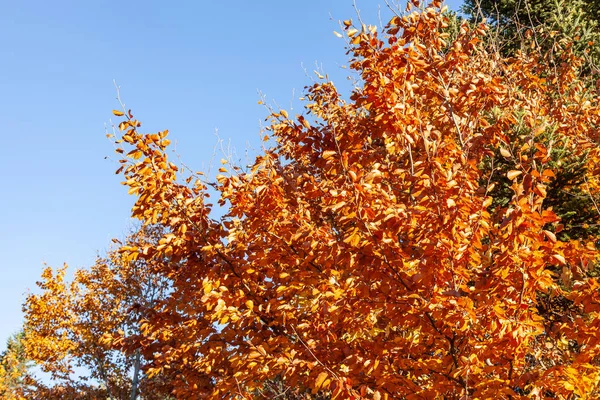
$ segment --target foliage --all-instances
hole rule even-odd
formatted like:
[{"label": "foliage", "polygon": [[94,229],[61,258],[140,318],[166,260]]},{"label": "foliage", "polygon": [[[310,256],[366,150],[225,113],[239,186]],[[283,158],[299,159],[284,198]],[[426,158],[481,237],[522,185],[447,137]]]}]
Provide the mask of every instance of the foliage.
[{"label": "foliage", "polygon": [[[77,270],[71,283],[65,282],[66,266],[56,271],[46,267],[38,284],[41,294],[29,294],[24,305],[25,319],[23,343],[26,355],[45,372],[50,374],[55,384],[49,387],[42,382],[37,382],[35,392],[37,398],[135,399],[139,390],[145,399],[160,398],[161,391],[170,389],[161,388],[160,379],[148,380],[143,377],[140,383],[139,375],[145,361],[141,356],[138,349],[128,348],[129,354],[113,350],[102,339],[106,333],[118,333],[125,339],[140,332],[140,319],[150,310],[156,310],[159,301],[168,293],[168,280],[153,273],[152,265],[143,260],[124,260],[119,251],[131,246],[143,246],[153,242],[162,235],[159,227],[144,227],[130,236],[124,244],[119,242],[119,248],[109,252],[106,258],[99,258],[89,270]],[[74,377],[74,367],[90,372],[90,377]]]},{"label": "foliage", "polygon": [[[306,89],[304,115],[290,116],[286,110],[272,110],[264,140],[271,143],[246,170],[225,160],[215,183],[198,173],[183,171],[168,159],[168,131],[145,134],[131,112],[113,111],[122,120],[116,140],[125,185],[137,199],[131,214],[144,224],[139,232],[87,271],[78,271],[72,284],[65,283],[65,270],[45,270],[40,294],[27,297],[24,345],[28,356],[60,382],[46,398],[84,398],[136,398],[129,374],[138,358],[143,375],[139,393],[143,399],[171,395],[181,399],[232,398],[345,399],[596,398],[600,397],[600,288],[596,245],[600,239],[599,99],[580,72],[587,67],[569,45],[554,55],[538,47],[506,56],[490,47],[488,25],[461,23],[436,1],[421,8],[414,0],[405,14],[395,16],[382,33],[372,26],[344,21],[351,67],[361,77],[347,101],[325,78]],[[85,366],[101,387],[71,380],[72,366]],[[214,219],[208,188],[216,189],[224,215]]]},{"label": "foliage", "polygon": [[[553,1],[535,1],[515,2],[510,0],[496,2],[473,0],[467,0],[462,8],[475,20],[486,17],[495,23],[496,33],[489,38],[495,48],[514,49],[519,48],[540,59],[540,76],[544,76],[545,71],[568,59],[559,55],[567,50],[583,56],[583,67],[579,69],[580,74],[586,72],[582,78],[589,87],[595,87],[597,75],[589,73],[597,70],[596,66],[600,55],[600,32],[597,25],[600,3],[593,0]],[[564,223],[564,228],[559,236],[568,238],[582,238],[599,235],[600,227],[589,223],[598,212],[597,205],[584,188],[587,174],[585,154],[571,154],[568,148],[554,146],[550,154],[550,163],[560,163],[560,168],[554,168],[558,174],[548,188],[545,204],[552,207]],[[506,205],[512,196],[509,179],[503,179],[492,194],[495,203]],[[514,167],[509,159],[496,154],[496,167],[505,172]],[[557,139],[550,131],[540,138],[554,145]],[[522,132],[514,131],[509,139],[514,142]],[[526,35],[525,29],[533,30],[535,37]],[[504,37],[497,36],[498,31],[504,32]]]},{"label": "foliage", "polygon": [[528,0],[524,1],[506,0],[495,1],[489,0],[465,0],[463,9],[471,15],[476,15],[479,13],[495,22],[507,25],[517,20],[524,25],[538,25],[547,23],[555,17],[551,14],[559,8],[578,8],[586,14],[586,20],[591,21],[600,19],[600,3],[596,0],[564,0],[560,1],[552,0]]},{"label": "foliage", "polygon": [[[551,54],[561,53],[567,47],[586,60],[585,73],[597,72],[600,65],[600,28],[598,24],[600,16],[600,3],[596,0],[527,0],[523,1],[507,0],[496,1],[486,0],[465,0],[462,10],[475,21],[487,18],[495,24],[498,33],[495,37],[498,41],[497,45],[509,53],[517,49],[527,47],[531,41],[528,35],[533,32],[538,46],[535,51],[542,50]],[[554,62],[551,57],[547,61]]]},{"label": "foliage", "polygon": [[24,395],[29,373],[29,363],[25,356],[22,341],[23,333],[21,332],[10,337],[7,342],[6,350],[0,356],[0,397],[7,400],[18,400],[25,399]]},{"label": "foliage", "polygon": [[[212,219],[206,180],[199,174],[185,175],[167,156],[168,131],[145,135],[131,113],[115,112],[122,119],[118,141],[125,184],[137,199],[131,214],[146,224],[163,224],[169,232],[157,243],[123,249],[122,257],[155,263],[157,273],[172,280],[172,290],[161,311],[146,316],[138,343],[149,363],[147,374],[167,374],[178,398],[250,398],[274,384],[332,398],[597,398],[600,394],[599,282],[592,272],[597,261],[597,230],[576,231],[579,224],[598,225],[598,129],[600,118],[598,100],[579,77],[582,62],[566,48],[552,69],[545,68],[544,54],[517,52],[509,59],[485,49],[487,26],[462,24],[455,38],[450,38],[448,18],[435,3],[394,17],[381,35],[374,27],[344,22],[349,43],[350,67],[359,73],[361,84],[345,102],[332,83],[324,80],[306,89],[306,114],[292,117],[284,110],[272,111],[267,138],[276,141],[246,171],[225,161],[214,187],[220,192],[219,205],[228,207],[223,218]],[[570,195],[586,198],[590,207],[583,211],[563,200]],[[122,338],[113,331],[111,340],[117,348]],[[576,167],[580,181],[568,179]]]}]

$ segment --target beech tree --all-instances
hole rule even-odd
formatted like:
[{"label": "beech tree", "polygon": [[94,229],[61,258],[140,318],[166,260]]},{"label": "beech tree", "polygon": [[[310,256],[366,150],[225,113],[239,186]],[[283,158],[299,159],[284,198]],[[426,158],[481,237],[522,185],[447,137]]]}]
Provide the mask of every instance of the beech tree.
[{"label": "beech tree", "polygon": [[[142,333],[153,340],[145,355],[157,354],[148,369],[149,374],[172,370],[176,396],[183,398],[251,397],[267,380],[280,379],[290,387],[325,393],[336,398],[594,398],[599,394],[598,281],[594,274],[597,236],[561,236],[565,223],[547,200],[549,191],[582,191],[595,206],[598,199],[598,99],[577,76],[581,61],[567,50],[559,67],[548,71],[540,55],[520,53],[509,59],[487,50],[482,42],[488,26],[463,24],[456,38],[449,43],[448,22],[437,2],[393,18],[382,34],[375,27],[343,22],[349,42],[350,67],[358,73],[360,84],[346,101],[326,79],[306,89],[306,114],[291,116],[284,110],[272,112],[267,137],[277,143],[259,156],[247,172],[225,161],[214,185],[227,212],[220,220],[211,219],[205,181],[201,176],[179,181],[179,168],[167,159],[167,131],[144,135],[130,111],[124,117],[117,142],[129,148],[120,170],[137,201],[131,214],[145,223],[162,223],[170,228],[158,245],[127,249],[128,257],[167,258],[172,262],[161,264],[163,273],[173,278],[173,290],[161,314],[148,319]],[[557,181],[564,157],[577,157],[586,167],[582,182]],[[598,224],[598,208],[584,223]]]},{"label": "beech tree", "polygon": [[[112,112],[121,119],[115,139],[125,185],[136,200],[131,214],[146,226],[160,225],[164,229],[159,240],[123,245],[117,253],[122,266],[138,262],[169,282],[168,294],[137,319],[139,329],[135,335],[109,327],[96,343],[145,360],[144,374],[167,381],[174,397],[185,399],[269,398],[276,391],[291,398],[444,399],[598,398],[600,394],[600,288],[597,250],[600,209],[599,96],[580,75],[583,61],[566,47],[559,61],[547,69],[547,52],[529,50],[506,57],[487,46],[488,25],[463,23],[451,36],[449,15],[437,0],[421,7],[416,0],[382,30],[349,20],[343,22],[351,68],[358,76],[356,88],[345,97],[325,77],[306,89],[304,113],[293,116],[285,110],[272,110],[265,133],[265,149],[247,169],[225,160],[215,180],[179,167],[168,158],[168,131],[144,134],[130,110]],[[72,339],[64,339],[41,358],[72,351]],[[223,216],[214,218],[208,187],[216,189]],[[568,178],[575,159],[579,166],[576,180]],[[566,204],[576,196],[585,207]]]}]

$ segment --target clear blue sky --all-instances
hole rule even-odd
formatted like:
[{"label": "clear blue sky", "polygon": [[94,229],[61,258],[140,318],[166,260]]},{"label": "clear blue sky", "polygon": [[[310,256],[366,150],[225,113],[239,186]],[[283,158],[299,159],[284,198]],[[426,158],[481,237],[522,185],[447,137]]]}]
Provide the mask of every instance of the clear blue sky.
[{"label": "clear blue sky", "polygon": [[[311,83],[302,66],[311,74],[317,64],[344,88],[348,71],[340,68],[346,63],[344,41],[331,33],[339,29],[338,21],[356,16],[351,0],[258,1],[151,1],[103,2],[97,1],[3,1],[0,23],[0,106],[3,165],[1,172],[0,221],[0,351],[9,335],[18,330],[22,322],[21,305],[28,290],[34,290],[45,262],[56,268],[66,262],[74,269],[92,265],[96,254],[106,249],[112,237],[122,237],[129,226],[129,212],[132,200],[113,172],[116,168],[111,145],[104,136],[104,124],[110,122],[112,108],[117,108],[113,78],[121,87],[122,98],[149,131],[168,128],[182,158],[196,169],[207,170],[216,140],[215,129],[243,155],[245,150],[259,145],[259,124],[268,114],[258,103],[258,89],[266,95],[267,102],[300,112],[302,88]],[[364,22],[379,25],[377,1],[357,0]],[[391,16],[381,0],[383,22]],[[459,0],[447,3],[456,10]]]}]

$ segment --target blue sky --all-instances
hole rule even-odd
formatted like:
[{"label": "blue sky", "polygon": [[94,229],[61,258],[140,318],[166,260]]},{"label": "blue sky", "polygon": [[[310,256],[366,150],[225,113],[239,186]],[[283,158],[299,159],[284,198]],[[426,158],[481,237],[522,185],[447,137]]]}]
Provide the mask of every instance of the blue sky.
[{"label": "blue sky", "polygon": [[[158,2],[4,1],[0,18],[0,108],[3,161],[0,203],[0,305],[0,350],[10,334],[17,331],[22,323],[21,304],[29,290],[34,290],[45,262],[55,268],[66,262],[74,269],[91,265],[97,253],[105,251],[112,237],[122,237],[130,226],[129,211],[133,200],[119,183],[112,148],[104,134],[113,108],[118,108],[113,80],[120,85],[122,99],[148,131],[167,129],[183,160],[196,169],[207,170],[217,139],[215,131],[243,157],[246,148],[252,155],[259,144],[260,123],[268,114],[258,103],[260,90],[268,102],[300,113],[302,88],[310,83],[316,65],[341,87],[348,87],[344,42],[331,32],[339,30],[338,21],[356,17],[352,0],[256,1],[233,0],[225,2],[190,1]],[[357,0],[364,22],[379,25],[377,1]],[[384,23],[391,16],[382,1],[381,13]],[[458,0],[447,3],[457,10]]]}]

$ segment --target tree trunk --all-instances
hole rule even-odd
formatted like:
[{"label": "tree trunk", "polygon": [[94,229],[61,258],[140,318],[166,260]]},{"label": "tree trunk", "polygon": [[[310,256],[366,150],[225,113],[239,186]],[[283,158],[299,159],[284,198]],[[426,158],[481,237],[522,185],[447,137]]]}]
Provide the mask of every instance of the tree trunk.
[{"label": "tree trunk", "polygon": [[136,400],[137,398],[137,391],[139,383],[139,373],[141,362],[141,354],[139,350],[140,349],[138,349],[135,356],[134,367],[132,383],[131,394],[130,400]]}]

